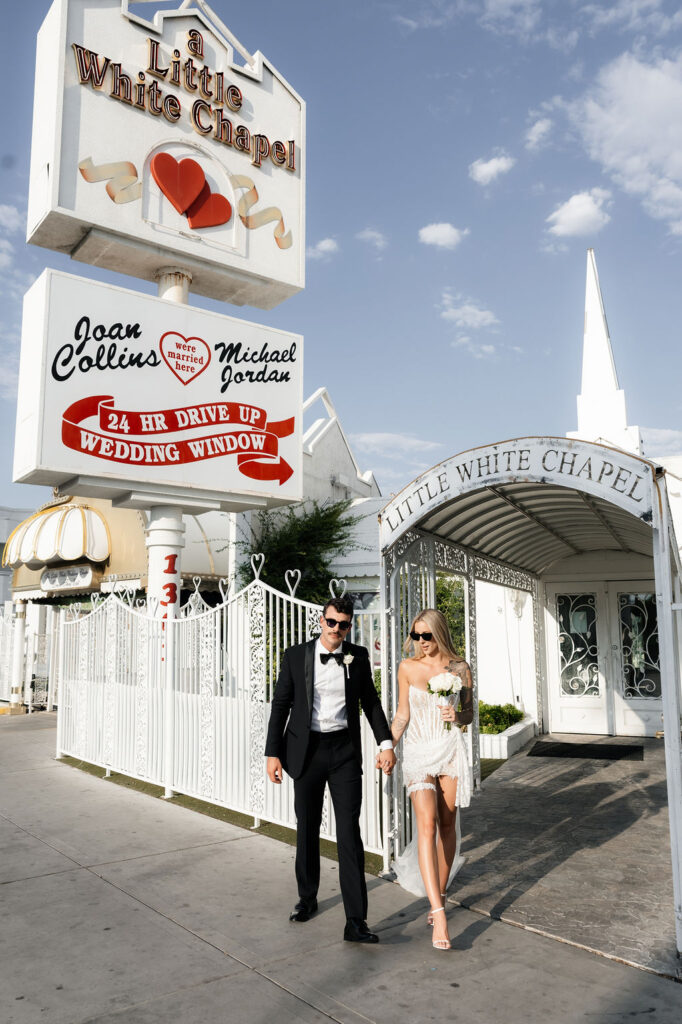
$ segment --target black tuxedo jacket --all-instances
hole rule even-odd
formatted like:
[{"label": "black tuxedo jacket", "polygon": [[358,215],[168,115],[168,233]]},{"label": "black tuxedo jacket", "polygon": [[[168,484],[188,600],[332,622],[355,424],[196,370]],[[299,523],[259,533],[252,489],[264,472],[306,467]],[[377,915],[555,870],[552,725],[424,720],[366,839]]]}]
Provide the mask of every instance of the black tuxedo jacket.
[{"label": "black tuxedo jacket", "polygon": [[[265,755],[279,758],[285,770],[295,780],[302,774],[310,734],[313,705],[314,666],[316,639],[288,648],[284,653],[272,702]],[[385,740],[391,740],[391,732],[374,685],[368,652],[364,647],[343,641],[342,654],[352,654],[353,660],[350,665],[344,665],[348,730],[353,747],[361,764],[362,756],[359,706],[361,705],[378,744]]]}]

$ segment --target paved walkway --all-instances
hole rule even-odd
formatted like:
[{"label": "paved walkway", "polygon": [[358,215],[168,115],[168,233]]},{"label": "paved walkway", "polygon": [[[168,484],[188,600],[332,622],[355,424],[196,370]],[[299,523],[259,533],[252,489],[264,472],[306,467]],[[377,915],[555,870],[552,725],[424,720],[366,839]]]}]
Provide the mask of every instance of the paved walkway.
[{"label": "paved walkway", "polygon": [[463,846],[467,859],[454,888],[453,899],[505,921],[521,924],[637,965],[674,975],[682,965],[675,954],[672,878],[663,741],[552,735],[541,739],[614,744],[643,743],[644,761],[530,757],[523,751],[509,760],[484,783],[484,792],[463,815]]},{"label": "paved walkway", "polygon": [[93,777],[54,761],[54,716],[43,713],[21,718],[0,717],[0,1003],[4,1024],[227,1024],[325,1024],[413,1024],[458,1021],[486,1024],[573,1024],[623,1024],[639,1018],[659,1024],[679,1024],[682,1008],[682,985],[454,906],[449,915],[454,952],[446,954],[431,950],[423,903],[386,881],[370,878],[370,922],[381,934],[381,944],[368,948],[341,942],[343,920],[336,865],[323,861],[320,914],[305,926],[286,921],[294,899],[292,848]]}]

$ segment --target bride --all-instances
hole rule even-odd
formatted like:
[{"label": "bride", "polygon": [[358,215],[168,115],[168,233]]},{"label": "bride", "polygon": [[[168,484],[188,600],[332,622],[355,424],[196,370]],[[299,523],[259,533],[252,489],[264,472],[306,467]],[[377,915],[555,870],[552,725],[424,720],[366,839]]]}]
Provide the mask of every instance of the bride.
[{"label": "bride", "polygon": [[398,709],[391,726],[394,748],[405,732],[402,763],[403,779],[412,802],[417,834],[394,866],[399,884],[418,895],[427,895],[431,906],[428,921],[433,927],[433,947],[448,950],[450,946],[444,899],[455,870],[457,808],[470,805],[471,781],[466,745],[458,726],[471,724],[473,717],[473,689],[469,666],[454,650],[445,615],[434,609],[424,609],[413,621],[404,650],[412,655],[401,662],[398,673],[399,691]]}]

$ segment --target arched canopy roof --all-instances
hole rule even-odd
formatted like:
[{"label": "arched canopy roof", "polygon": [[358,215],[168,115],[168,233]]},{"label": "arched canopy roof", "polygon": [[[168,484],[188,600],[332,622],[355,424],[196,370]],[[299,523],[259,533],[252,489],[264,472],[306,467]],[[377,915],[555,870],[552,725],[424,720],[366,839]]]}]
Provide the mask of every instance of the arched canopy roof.
[{"label": "arched canopy roof", "polygon": [[654,480],[655,466],[646,460],[606,446],[572,439],[544,437],[516,439],[460,453],[428,470],[395,496],[381,512],[381,550],[386,551],[409,529],[418,529],[538,575],[555,562],[573,554],[602,550],[651,555],[655,489]]}]

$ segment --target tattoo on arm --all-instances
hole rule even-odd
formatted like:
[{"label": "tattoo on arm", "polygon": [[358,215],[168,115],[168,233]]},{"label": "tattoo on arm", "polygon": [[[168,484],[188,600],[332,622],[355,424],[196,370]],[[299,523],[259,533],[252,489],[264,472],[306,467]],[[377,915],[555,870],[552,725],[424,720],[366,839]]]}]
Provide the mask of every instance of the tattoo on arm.
[{"label": "tattoo on arm", "polygon": [[396,715],[393,720],[391,727],[392,736],[395,743],[399,741],[407,726],[409,721],[410,720],[399,715]]}]

